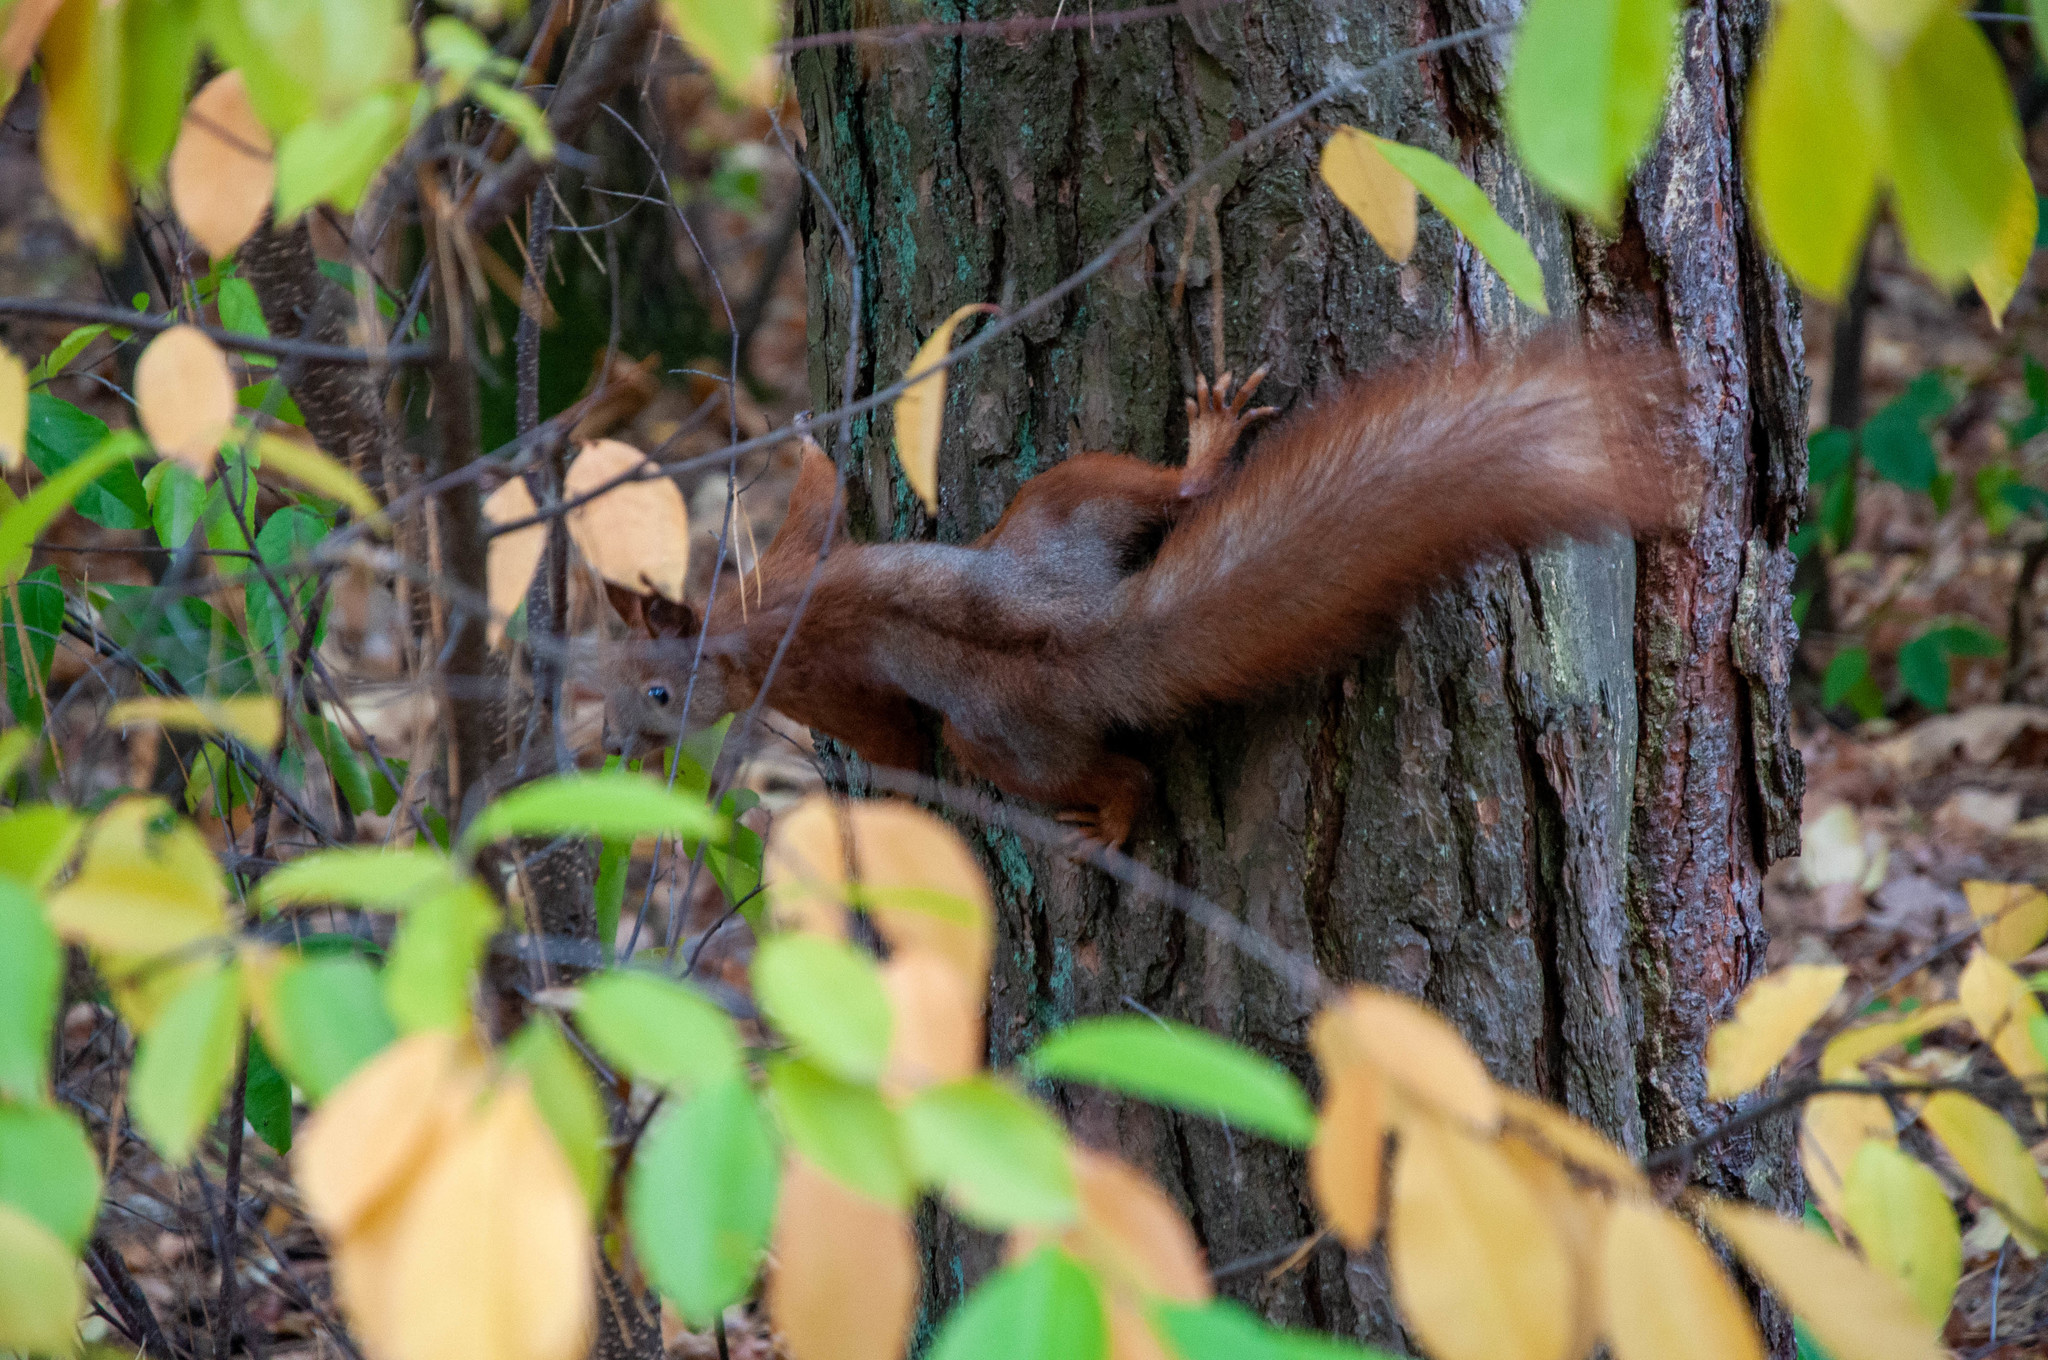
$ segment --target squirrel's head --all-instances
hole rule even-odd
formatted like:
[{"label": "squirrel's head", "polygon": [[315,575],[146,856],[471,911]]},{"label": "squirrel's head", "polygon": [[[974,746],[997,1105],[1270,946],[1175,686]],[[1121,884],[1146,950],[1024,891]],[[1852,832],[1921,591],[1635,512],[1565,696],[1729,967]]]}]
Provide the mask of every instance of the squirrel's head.
[{"label": "squirrel's head", "polygon": [[606,753],[642,759],[707,726],[750,700],[728,649],[703,636],[703,616],[692,606],[606,583],[607,596],[628,627],[629,637],[620,649],[605,681],[604,746]]}]

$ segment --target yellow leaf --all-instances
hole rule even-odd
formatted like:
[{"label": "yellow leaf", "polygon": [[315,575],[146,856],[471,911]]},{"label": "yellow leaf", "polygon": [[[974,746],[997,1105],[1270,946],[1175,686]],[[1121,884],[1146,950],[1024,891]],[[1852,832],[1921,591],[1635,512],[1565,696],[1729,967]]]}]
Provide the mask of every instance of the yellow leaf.
[{"label": "yellow leaf", "polygon": [[1962,1018],[1965,1013],[1959,1004],[1951,1002],[1918,1008],[1901,1019],[1861,1026],[1841,1033],[1825,1046],[1820,1061],[1820,1073],[1825,1082],[1853,1081],[1861,1064],[1910,1039],[1916,1038]]},{"label": "yellow leaf", "polygon": [[388,520],[372,493],[350,470],[315,446],[270,432],[261,432],[255,444],[264,471],[280,474],[320,496],[340,502],[378,533],[389,533]]},{"label": "yellow leaf", "polygon": [[956,309],[919,347],[906,369],[906,376],[914,381],[894,403],[897,459],[906,481],[930,514],[937,511],[937,465],[947,384],[946,370],[931,372],[948,354],[956,327],[968,317],[980,313],[998,314],[1000,309],[990,304],[969,304]]},{"label": "yellow leaf", "polygon": [[1987,308],[1995,328],[2000,328],[2007,308],[2023,280],[2035,249],[2039,224],[2038,196],[2024,161],[2016,157],[2011,160],[2012,183],[1988,254],[1970,267],[1969,274]]},{"label": "yellow leaf", "polygon": [[663,10],[670,26],[712,72],[725,92],[737,95],[757,94],[761,80],[758,68],[771,54],[770,50],[780,30],[781,8],[767,0],[664,0]]},{"label": "yellow leaf", "polygon": [[40,1222],[8,1204],[0,1203],[0,1351],[34,1355],[67,1355],[75,1351],[75,1325],[84,1303],[79,1285],[77,1263],[63,1242]]},{"label": "yellow leaf", "polygon": [[1763,1360],[1765,1352],[1749,1308],[1712,1253],[1692,1229],[1655,1204],[1621,1198],[1609,1210],[1602,1254],[1602,1326],[1615,1360]]},{"label": "yellow leaf", "polygon": [[891,951],[919,951],[945,959],[976,998],[985,991],[992,940],[992,914],[985,877],[959,834],[927,811],[893,801],[846,801],[813,794],[776,819],[766,859],[773,896],[773,918],[779,927],[843,937],[845,901],[854,900],[865,908]]},{"label": "yellow leaf", "polygon": [[172,951],[202,938],[222,933],[226,927],[219,897],[172,870],[148,863],[87,867],[47,900],[50,924],[64,939],[126,954],[151,955]]},{"label": "yellow leaf", "polygon": [[879,1085],[890,1097],[907,1097],[926,1086],[969,1076],[981,1069],[983,1053],[982,995],[970,991],[954,967],[934,953],[914,949],[898,952],[879,969],[883,988],[889,999],[892,1019],[886,1064]]},{"label": "yellow leaf", "polygon": [[45,182],[74,230],[105,257],[119,256],[128,215],[127,193],[116,163],[116,138],[122,83],[122,9],[96,0],[65,0],[44,31],[40,51],[45,92],[38,141]]},{"label": "yellow leaf", "polygon": [[1501,1095],[1475,1054],[1449,1022],[1416,1001],[1396,993],[1368,987],[1353,987],[1327,1009],[1329,1027],[1317,1052],[1328,1070],[1357,1061],[1369,1062],[1406,1097],[1488,1132],[1499,1126],[1503,1110]]},{"label": "yellow leaf", "polygon": [[1707,1056],[1708,1097],[1723,1101],[1753,1089],[1771,1072],[1813,1023],[1827,1012],[1848,973],[1841,965],[1793,965],[1752,982],[1738,1002],[1733,1017],[1716,1028],[1709,1037]]},{"label": "yellow leaf", "polygon": [[1834,0],[1835,5],[1871,47],[1888,59],[1897,57],[1917,36],[1941,0]]},{"label": "yellow leaf", "polygon": [[447,1031],[425,1031],[392,1044],[352,1074],[304,1125],[292,1151],[294,1178],[317,1225],[332,1235],[347,1239],[380,1202],[415,1173],[455,1107],[466,1107],[480,1080],[480,1067],[467,1042]]},{"label": "yellow leaf", "polygon": [[1964,882],[1963,890],[1973,916],[1984,924],[1980,937],[1983,947],[1998,958],[2011,963],[2021,959],[2048,938],[2048,893],[2027,883],[2002,883],[1973,880]]},{"label": "yellow leaf", "polygon": [[1206,1301],[1212,1294],[1206,1261],[1185,1218],[1161,1190],[1138,1171],[1118,1159],[1077,1146],[1071,1151],[1080,1208],[1078,1220],[1065,1234],[1063,1243],[1071,1254],[1096,1268],[1107,1286],[1128,1296],[1192,1304]]},{"label": "yellow leaf", "polygon": [[1785,1302],[1836,1360],[1944,1360],[1946,1354],[1934,1330],[1920,1318],[1910,1298],[1894,1280],[1870,1268],[1844,1248],[1819,1233],[1765,1210],[1719,1201],[1708,1201],[1703,1209],[1709,1221],[1750,1268]]},{"label": "yellow leaf", "polygon": [[1388,1237],[1394,1293],[1409,1326],[1434,1360],[1566,1360],[1573,1329],[1570,1313],[1571,1276],[1562,1241],[1538,1200],[1493,1143],[1473,1136],[1453,1122],[1424,1116],[1406,1122],[1394,1166]]},{"label": "yellow leaf", "polygon": [[1955,1214],[1940,1178],[1926,1166],[1890,1143],[1869,1143],[1857,1154],[1843,1198],[1843,1213],[1867,1261],[1902,1283],[1924,1320],[1939,1328],[1947,1318],[1962,1269],[1962,1242]]},{"label": "yellow leaf", "polygon": [[1406,262],[1412,254],[1417,235],[1418,195],[1414,184],[1378,151],[1378,139],[1356,127],[1340,127],[1325,144],[1320,159],[1320,176],[1340,201],[1362,224],[1382,250],[1396,262]]},{"label": "yellow leaf", "polygon": [[211,477],[221,443],[231,428],[237,408],[234,382],[223,354],[209,337],[194,326],[178,325],[160,334],[145,348],[135,368],[135,392],[139,421],[158,452],[183,464],[201,478]]},{"label": "yellow leaf", "polygon": [[2031,1030],[2032,1022],[2043,1016],[2043,1008],[2026,982],[2011,968],[1982,948],[1975,951],[1958,978],[1958,1001],[1985,1042],[1993,1049],[2015,1077],[2032,1078],[2048,1072],[2048,1063],[2034,1044]]},{"label": "yellow leaf", "polygon": [[1874,1140],[1893,1145],[1896,1141],[1892,1111],[1882,1096],[1825,1092],[1807,1101],[1802,1116],[1799,1137],[1800,1155],[1811,1192],[1822,1210],[1837,1223],[1843,1222],[1842,1195],[1845,1182],[1863,1144]]},{"label": "yellow leaf", "polygon": [[1332,1046],[1332,1031],[1342,1025],[1326,1010],[1311,1029],[1311,1043],[1324,1078],[1324,1101],[1309,1154],[1310,1185],[1318,1210],[1345,1245],[1356,1252],[1366,1249],[1378,1232],[1387,1122],[1383,1078],[1369,1063],[1341,1060],[1342,1040],[1336,1060],[1327,1050]]},{"label": "yellow leaf", "polygon": [[901,1360],[914,1314],[920,1271],[914,1237],[906,1212],[852,1192],[799,1157],[789,1158],[780,1189],[767,1300],[770,1317],[794,1360]]},{"label": "yellow leaf", "polygon": [[1507,1121],[1520,1135],[1566,1161],[1581,1173],[1592,1173],[1619,1189],[1647,1190],[1648,1183],[1635,1160],[1589,1124],[1545,1102],[1509,1088],[1497,1088],[1504,1103]]},{"label": "yellow leaf", "polygon": [[1920,1119],[1942,1144],[1974,1187],[1990,1200],[2016,1232],[2028,1239],[2037,1249],[2048,1246],[2048,1195],[2039,1169],[2011,1125],[1996,1112],[1961,1092],[1943,1091],[1931,1095],[1920,1108]]},{"label": "yellow leaf", "polygon": [[[651,590],[672,601],[682,601],[690,556],[688,513],[681,493],[667,476],[657,476],[644,480],[626,482],[567,513],[567,527],[581,554],[605,579],[637,591]],[[565,499],[576,499],[636,470],[654,466],[639,450],[620,441],[605,439],[584,444],[569,466],[564,479]]]},{"label": "yellow leaf", "polygon": [[253,695],[222,698],[149,697],[120,701],[107,712],[106,721],[113,726],[152,724],[173,730],[227,733],[258,751],[267,752],[277,745],[284,727],[280,702],[271,696]]},{"label": "yellow leaf", "polygon": [[1599,1336],[1600,1256],[1609,1204],[1602,1196],[1580,1188],[1566,1169],[1546,1152],[1518,1138],[1504,1135],[1496,1144],[1504,1158],[1534,1196],[1548,1222],[1557,1231],[1570,1277],[1566,1308],[1572,1329],[1564,1354],[1573,1358],[1589,1356]]},{"label": "yellow leaf", "polygon": [[270,206],[276,175],[271,138],[251,106],[241,71],[229,70],[211,80],[191,98],[168,163],[168,188],[177,217],[208,255],[217,260],[228,256],[258,228]]},{"label": "yellow leaf", "polygon": [[[507,622],[524,602],[545,548],[548,530],[544,524],[535,524],[507,533],[497,534],[488,541],[486,569],[490,617],[488,625],[489,645],[495,648],[504,637]],[[514,523],[532,517],[538,510],[523,477],[513,476],[482,502],[482,511],[487,521],[494,525]]]},{"label": "yellow leaf", "polygon": [[20,466],[25,456],[29,399],[28,372],[22,361],[11,351],[0,346],[0,470],[11,472]]},{"label": "yellow leaf", "polygon": [[1830,0],[1787,0],[1777,8],[1766,48],[1751,87],[1744,127],[1750,195],[1767,241],[1781,261],[1806,286],[1830,298],[1838,298],[1857,264],[1883,172],[1886,73],[1875,53]]},{"label": "yellow leaf", "polygon": [[409,1194],[392,1255],[393,1360],[583,1360],[594,1318],[593,1246],[583,1196],[565,1156],[543,1120],[522,1075],[505,1080],[485,1107],[455,1130]]}]

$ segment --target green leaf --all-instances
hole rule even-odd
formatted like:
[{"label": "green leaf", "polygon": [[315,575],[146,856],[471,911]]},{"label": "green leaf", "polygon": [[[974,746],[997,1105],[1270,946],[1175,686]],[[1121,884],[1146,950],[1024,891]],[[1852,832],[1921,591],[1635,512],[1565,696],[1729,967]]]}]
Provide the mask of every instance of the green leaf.
[{"label": "green leaf", "polygon": [[769,938],[758,949],[751,970],[756,1001],[773,1025],[823,1068],[848,1080],[871,1082],[880,1076],[887,1059],[892,1021],[890,1005],[873,958],[845,942],[808,934],[787,934]]},{"label": "green leaf", "polygon": [[399,91],[381,90],[370,94],[335,118],[306,121],[282,135],[276,150],[275,220],[281,224],[292,222],[315,204],[325,202],[344,212],[355,210],[374,176],[410,133],[414,90],[406,86]]},{"label": "green leaf", "polygon": [[197,0],[129,0],[123,10],[124,31],[123,92],[118,138],[119,153],[130,178],[140,184],[154,181],[176,141],[199,42]]},{"label": "green leaf", "polygon": [[83,1305],[76,1261],[61,1241],[33,1218],[0,1203],[0,1351],[47,1355],[69,1355],[75,1349],[75,1324]]},{"label": "green leaf", "polygon": [[1109,1017],[1079,1021],[1044,1039],[1022,1062],[1032,1076],[1081,1081],[1114,1089],[1175,1108],[1212,1116],[1300,1148],[1313,1140],[1316,1124],[1313,1108],[1296,1080],[1278,1064],[1198,1028],[1137,1017]]},{"label": "green leaf", "polygon": [[409,1034],[429,1030],[465,1030],[472,1022],[471,996],[475,974],[485,947],[499,925],[500,912],[494,900],[474,881],[466,881],[423,899],[403,918],[383,974],[384,996],[401,1033]]},{"label": "green leaf", "polygon": [[1962,1270],[1962,1243],[1955,1214],[1942,1181],[1936,1173],[1892,1143],[1872,1138],[1858,1149],[1843,1186],[1841,1209],[1867,1261],[1900,1282],[1930,1325],[1939,1328],[1948,1317]]},{"label": "green leaf", "polygon": [[[4,649],[6,702],[18,721],[25,725],[40,726],[45,718],[45,693],[56,640],[63,623],[64,597],[55,567],[45,567],[21,579],[12,598],[0,593],[0,649]],[[15,597],[20,601],[19,620],[15,610]]]},{"label": "green leaf", "polygon": [[1155,1326],[1171,1344],[1171,1350],[1183,1360],[1394,1360],[1390,1353],[1327,1335],[1274,1328],[1233,1300],[1219,1299],[1197,1305],[1160,1303],[1151,1310]]},{"label": "green leaf", "polygon": [[931,1347],[930,1360],[1105,1360],[1109,1350],[1105,1310],[1094,1281],[1078,1263],[1053,1247],[1042,1247],[1024,1260],[1008,1266],[985,1279],[947,1317]]},{"label": "green leaf", "polygon": [[[45,528],[77,499],[82,514],[95,518],[85,507],[99,487],[94,481],[110,470],[126,463],[147,447],[138,433],[124,430],[107,436],[96,448],[55,472],[23,500],[0,516],[0,586],[19,580],[30,547]],[[113,523],[111,517],[96,521],[113,528],[140,528],[148,523],[146,501],[130,466],[126,471],[135,488],[133,523]],[[32,398],[30,454],[33,459],[36,446]]]},{"label": "green leaf", "polygon": [[455,873],[447,857],[430,848],[416,845],[409,848],[345,847],[309,853],[267,874],[252,895],[254,903],[267,915],[287,905],[332,902],[398,912],[455,886]]},{"label": "green leaf", "polygon": [[559,1144],[593,1211],[601,1209],[609,1176],[608,1127],[604,1108],[588,1067],[562,1034],[554,1018],[536,1014],[506,1045],[502,1055],[508,1068],[527,1076],[538,1110]]},{"label": "green leaf", "polygon": [[632,841],[620,838],[605,838],[600,846],[594,905],[597,937],[608,965],[614,958],[619,924],[631,861]]},{"label": "green leaf", "polygon": [[[73,405],[40,391],[30,394],[27,455],[41,473],[52,478],[102,449],[110,434],[104,422]],[[132,436],[123,457],[108,457],[82,479],[90,484],[81,493],[74,482],[63,498],[67,506],[75,496],[79,514],[105,528],[131,530],[150,526],[147,498],[129,459],[146,448],[138,436]]]},{"label": "green leaf", "polygon": [[1750,197],[1768,244],[1790,272],[1804,285],[1830,298],[1840,298],[1860,257],[1883,168],[1886,123],[1883,96],[1887,75],[1876,54],[1843,16],[1834,0],[1786,0],[1780,5],[1749,96],[1745,132]]},{"label": "green leaf", "polygon": [[[91,342],[111,329],[103,322],[73,329],[29,371],[29,380],[32,387],[40,385],[64,370]],[[117,337],[124,338],[130,333],[124,329],[117,332]]]},{"label": "green leaf", "polygon": [[1816,484],[1829,482],[1851,469],[1856,452],[1855,432],[1840,427],[1828,426],[1814,433],[1808,438],[1809,482]]},{"label": "green leaf", "polygon": [[271,1055],[316,1104],[323,1100],[359,1067],[396,1039],[398,1033],[381,994],[376,973],[360,958],[350,953],[295,962],[280,970],[271,987],[269,1024],[264,1028]]},{"label": "green leaf", "polygon": [[326,767],[334,784],[351,810],[359,815],[371,810],[375,802],[375,794],[368,769],[355,751],[338,725],[321,715],[313,714],[305,717],[308,739]]},{"label": "green leaf", "polygon": [[2003,654],[2004,644],[2000,639],[1974,624],[1956,623],[1929,627],[1905,645],[1898,655],[1898,667],[1901,681],[1912,696],[1929,711],[1940,712],[1947,708],[1953,658],[1994,657]]},{"label": "green leaf", "polygon": [[[55,804],[30,804],[0,815],[0,878],[10,879],[34,891],[47,887],[70,860],[84,826],[84,819],[69,809]],[[29,728],[16,728],[11,731],[33,735]]]},{"label": "green leaf", "polygon": [[1656,134],[1678,28],[1677,0],[1532,0],[1517,30],[1505,108],[1508,126],[1524,165],[1537,182],[1564,201],[1611,225],[1627,174]]},{"label": "green leaf", "polygon": [[1475,250],[1491,264],[1517,298],[1540,315],[1549,315],[1540,265],[1525,239],[1501,218],[1480,188],[1449,162],[1421,148],[1375,137],[1374,146],[1462,233]]},{"label": "green leaf", "polygon": [[[290,611],[261,572],[246,572],[244,589],[247,635],[252,646],[263,649],[273,672],[282,674],[297,643],[298,629],[308,626],[306,613],[319,585],[316,574],[302,569],[306,558],[330,531],[329,525],[303,507],[289,506],[271,513],[256,536],[256,551],[290,601]],[[324,628],[324,620],[316,628],[315,647]]]},{"label": "green leaf", "polygon": [[135,1124],[168,1163],[181,1165],[192,1153],[203,1130],[213,1121],[234,1070],[243,1027],[239,967],[217,964],[202,970],[166,1003],[155,1025],[139,1042],[129,1086],[129,1102]]},{"label": "green leaf", "polygon": [[[63,954],[39,903],[24,885],[0,876],[0,1099],[35,1100],[46,1094],[51,1056],[51,1039],[63,973]],[[18,817],[0,823],[0,837],[10,831]]]},{"label": "green leaf", "polygon": [[772,1134],[753,1093],[743,1080],[734,1077],[708,1084],[692,1098],[660,1115],[637,1151],[627,1186],[627,1216],[639,1261],[657,1290],[694,1326],[702,1328],[748,1294],[772,1229],[779,1177],[779,1161]]},{"label": "green leaf", "polygon": [[606,1060],[637,1080],[663,1086],[678,1095],[739,1077],[740,1047],[736,1028],[723,1010],[687,986],[639,969],[606,972],[582,984],[575,1024]]},{"label": "green leaf", "polygon": [[258,1035],[251,1033],[248,1038],[244,1105],[247,1122],[269,1147],[281,1155],[289,1153],[292,1143],[292,1097],[290,1084],[274,1063]]},{"label": "green leaf", "polygon": [[1846,703],[1866,722],[1881,716],[1884,708],[1883,697],[1870,673],[1869,651],[1861,645],[1841,649],[1830,661],[1823,678],[1823,703],[1830,708]]},{"label": "green leaf", "polygon": [[1907,390],[1865,421],[1860,438],[1861,447],[1876,474],[1909,490],[1925,493],[1931,490],[1940,471],[1937,453],[1929,435],[1935,423],[1953,407],[1954,395],[1945,376],[1938,372],[1922,373]]},{"label": "green leaf", "polygon": [[646,778],[622,771],[554,776],[519,786],[482,810],[464,831],[459,846],[465,855],[490,842],[516,835],[568,833],[622,838],[672,834],[723,838],[723,820],[712,813],[701,798],[675,793]]},{"label": "green leaf", "polygon": [[469,93],[476,103],[494,113],[515,131],[526,148],[535,158],[543,161],[553,159],[555,152],[555,142],[546,115],[525,92],[486,80],[478,80],[470,88]]},{"label": "green leaf", "polygon": [[166,460],[160,462],[143,477],[143,486],[149,499],[151,519],[159,544],[168,550],[175,551],[183,547],[200,523],[206,502],[207,488],[192,472],[174,461]]},{"label": "green leaf", "polygon": [[[1887,120],[1895,215],[1914,261],[1944,285],[1955,283],[1994,252],[2010,188],[2019,175],[2019,130],[2010,87],[1999,59],[1979,27],[1945,4],[1936,11],[1890,74]],[[1804,132],[1818,159],[1839,154],[1840,147],[1817,138],[1810,127]]]},{"label": "green leaf", "polygon": [[744,86],[753,79],[758,62],[767,54],[779,34],[780,8],[770,0],[662,0],[669,25],[698,58],[709,67],[723,89],[731,91]]},{"label": "green leaf", "polygon": [[1054,1224],[1071,1220],[1076,1210],[1075,1187],[1063,1128],[1046,1110],[1005,1084],[985,1075],[924,1089],[903,1108],[902,1121],[912,1161],[924,1181],[942,1186],[955,1207],[976,1224],[993,1229],[1025,1224]]},{"label": "green leaf", "polygon": [[[16,726],[0,732],[0,793],[20,771],[39,741],[39,729],[26,726]],[[26,882],[26,876],[17,871],[4,867],[12,862],[0,853],[0,872],[10,873]]]},{"label": "green leaf", "polygon": [[774,1059],[768,1066],[770,1096],[784,1133],[795,1151],[835,1180],[881,1203],[902,1207],[908,1205],[914,1186],[897,1117],[873,1087],[844,1081],[802,1059]]},{"label": "green leaf", "polygon": [[0,1102],[0,1203],[14,1206],[42,1224],[73,1250],[80,1249],[90,1236],[98,1215],[102,1178],[96,1157],[80,1119],[68,1110],[49,1105]]}]

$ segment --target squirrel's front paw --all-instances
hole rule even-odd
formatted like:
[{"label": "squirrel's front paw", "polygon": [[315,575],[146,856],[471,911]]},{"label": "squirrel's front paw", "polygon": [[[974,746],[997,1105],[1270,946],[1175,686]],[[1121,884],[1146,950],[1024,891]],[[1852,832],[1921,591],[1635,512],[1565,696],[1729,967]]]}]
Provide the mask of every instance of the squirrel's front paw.
[{"label": "squirrel's front paw", "polygon": [[1277,413],[1277,408],[1269,406],[1245,409],[1271,367],[1265,364],[1250,375],[1242,387],[1232,394],[1233,372],[1224,372],[1212,386],[1206,377],[1198,375],[1196,395],[1186,400],[1189,429],[1189,453],[1180,492],[1185,496],[1197,495],[1206,489],[1244,431],[1255,422]]}]

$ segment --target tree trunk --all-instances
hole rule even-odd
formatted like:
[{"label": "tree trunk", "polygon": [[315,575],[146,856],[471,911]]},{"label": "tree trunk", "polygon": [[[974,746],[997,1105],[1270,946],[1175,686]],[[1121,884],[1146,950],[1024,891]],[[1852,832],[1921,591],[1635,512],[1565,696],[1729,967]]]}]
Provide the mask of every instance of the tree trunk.
[{"label": "tree trunk", "polygon": [[[1688,533],[1653,545],[1562,546],[1468,573],[1347,670],[1145,740],[1161,793],[1131,851],[1342,980],[1379,983],[1421,996],[1456,1020],[1498,1077],[1567,1105],[1638,1153],[1686,1139],[1715,1121],[1699,1067],[1706,1031],[1763,963],[1759,886],[1767,861],[1796,847],[1799,770],[1785,730],[1791,558],[1784,545],[1803,488],[1803,385],[1796,296],[1756,243],[1739,190],[1739,97],[1767,11],[1765,0],[1708,0],[1689,10],[1665,136],[1641,170],[1617,237],[1574,223],[1524,179],[1499,131],[1500,40],[1399,64],[1225,171],[1212,217],[1205,188],[1080,293],[954,371],[935,523],[918,511],[891,462],[888,421],[856,425],[855,525],[877,537],[967,540],[991,526],[1021,481],[1083,447],[1177,459],[1186,431],[1181,401],[1197,372],[1274,364],[1261,401],[1296,403],[1399,358],[1440,348],[1506,344],[1538,323],[1437,213],[1426,211],[1413,260],[1392,264],[1316,180],[1317,153],[1329,130],[1346,122],[1438,151],[1465,169],[1536,249],[1559,324],[1670,338],[1688,383],[1679,457],[1703,471]],[[797,61],[811,164],[853,233],[865,287],[858,326],[864,391],[892,382],[937,322],[964,302],[1024,303],[1070,273],[1191,169],[1324,83],[1410,45],[1509,16],[1515,6],[1462,0],[1277,1],[1107,29],[818,49]],[[1005,1062],[1058,1022],[1138,1006],[1231,1035],[1307,1075],[1306,1002],[1267,970],[1158,905],[1002,832],[980,837],[1001,904],[990,1056]],[[1314,1229],[1301,1157],[1215,1125],[1074,1087],[1058,1095],[1080,1137],[1138,1162],[1180,1200],[1219,1268],[1281,1249]],[[1280,1278],[1226,1268],[1223,1286],[1278,1320],[1398,1344],[1382,1261],[1324,1245]],[[815,402],[830,407],[848,341],[849,263],[821,206],[806,211]],[[1776,1126],[1703,1155],[1693,1174],[1726,1193],[1796,1203],[1789,1131]],[[941,1308],[994,1260],[990,1240],[935,1221],[930,1301]],[[817,32],[923,16],[844,0],[801,0],[798,29]],[[1210,353],[1210,308],[1220,300],[1227,354]]]}]

